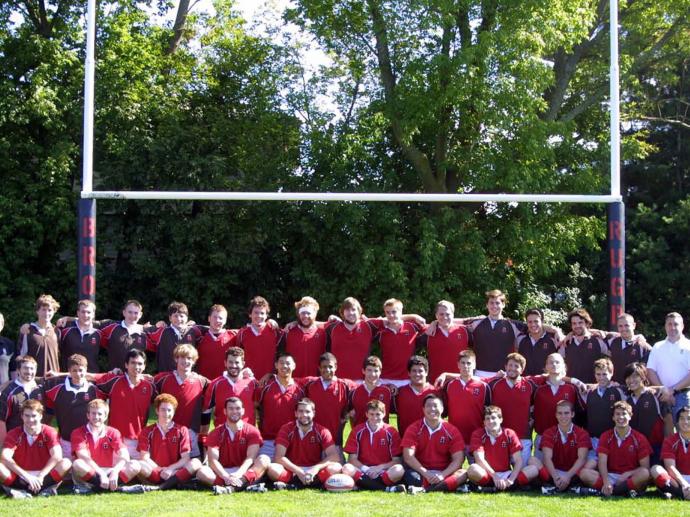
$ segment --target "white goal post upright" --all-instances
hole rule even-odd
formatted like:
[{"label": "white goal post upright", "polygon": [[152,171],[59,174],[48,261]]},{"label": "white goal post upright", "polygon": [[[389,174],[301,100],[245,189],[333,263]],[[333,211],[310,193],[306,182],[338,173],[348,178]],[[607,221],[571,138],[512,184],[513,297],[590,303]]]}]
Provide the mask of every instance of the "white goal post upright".
[{"label": "white goal post upright", "polygon": [[[440,194],[402,193],[364,193],[274,192],[202,192],[180,191],[93,191],[93,147],[96,19],[97,0],[88,0],[86,27],[87,37],[85,69],[83,175],[81,198],[79,209],[79,266],[78,297],[95,299],[95,229],[95,199],[144,200],[208,200],[231,201],[284,201],[359,202],[440,202],[447,203],[470,202],[518,203],[522,202],[539,203],[605,203],[609,205],[609,254],[610,258],[609,321],[624,310],[624,236],[622,213],[622,198],[620,192],[619,78],[618,59],[618,0],[610,1],[610,170],[610,193],[606,195],[564,194],[519,194],[503,193],[493,194],[471,193]],[[618,267],[613,268],[615,255]]]}]

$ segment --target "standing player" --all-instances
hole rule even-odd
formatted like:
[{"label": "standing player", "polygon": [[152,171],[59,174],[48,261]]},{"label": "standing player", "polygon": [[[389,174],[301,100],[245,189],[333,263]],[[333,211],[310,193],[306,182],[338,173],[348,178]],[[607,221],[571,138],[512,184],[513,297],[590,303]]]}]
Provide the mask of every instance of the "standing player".
[{"label": "standing player", "polygon": [[377,333],[377,329],[373,322],[363,317],[362,306],[356,298],[348,297],[342,303],[339,309],[339,313],[342,321],[330,323],[326,328],[326,350],[334,354],[339,362],[340,373],[342,377],[358,381],[363,378],[361,368],[365,359],[371,355],[372,345]]},{"label": "standing player", "polygon": [[316,319],[319,308],[318,302],[313,297],[305,296],[294,304],[297,314],[297,324],[292,326],[282,334],[279,349],[284,350],[295,358],[296,366],[294,376],[300,378],[314,376],[319,370],[319,358],[326,350],[326,333],[322,325],[317,324]]},{"label": "standing player", "polygon": [[634,333],[636,326],[636,322],[630,314],[624,313],[618,316],[617,321],[617,327],[618,333],[607,336],[611,358],[613,365],[613,381],[623,385],[625,381],[622,374],[626,366],[634,362],[646,363],[652,348],[648,345],[644,336]]},{"label": "standing player", "polygon": [[661,457],[664,466],[654,465],[651,470],[651,474],[657,487],[668,499],[675,495],[681,499],[690,500],[690,446],[690,406],[685,406],[678,413],[678,432],[665,438],[662,448]]},{"label": "standing player", "polygon": [[70,470],[71,462],[63,457],[57,433],[52,427],[42,424],[43,405],[38,400],[26,400],[21,407],[21,417],[23,425],[14,429],[7,434],[0,456],[0,482],[7,493],[14,498],[26,498],[31,497],[30,493],[46,496],[57,495],[56,491],[64,476]]},{"label": "standing player", "polygon": [[404,485],[398,483],[404,475],[404,469],[401,463],[401,456],[402,452],[400,435],[395,428],[385,423],[386,408],[383,402],[376,400],[370,400],[367,404],[366,416],[367,420],[353,428],[349,436],[344,450],[349,454],[348,461],[343,467],[343,472],[353,478],[360,488],[372,490],[384,490],[390,492],[399,492],[406,491]]},{"label": "standing player", "polygon": [[659,462],[661,449],[664,438],[664,424],[661,407],[658,397],[663,387],[648,387],[647,370],[643,363],[633,363],[624,368],[623,375],[627,388],[627,402],[632,406],[632,417],[630,423],[631,428],[646,436],[653,450],[650,461],[652,465]]},{"label": "standing player", "polygon": [[314,422],[315,406],[311,400],[305,398],[298,402],[295,414],[296,420],[285,424],[281,427],[275,442],[275,462],[268,467],[268,476],[274,483],[274,489],[299,488],[318,486],[325,482],[328,477],[341,471],[342,467],[339,461],[339,454],[330,432],[326,428]]},{"label": "standing player", "polygon": [[598,471],[593,469],[582,469],[580,476],[584,484],[601,491],[604,496],[627,494],[631,497],[636,497],[639,491],[645,488],[650,478],[650,457],[652,450],[645,436],[631,428],[629,424],[632,417],[632,408],[627,402],[619,401],[614,404],[614,418],[615,427],[601,435],[598,447]]},{"label": "standing player", "polygon": [[280,337],[280,332],[269,323],[270,306],[265,298],[258,296],[251,299],[248,312],[251,322],[239,330],[236,342],[238,346],[244,349],[246,364],[251,370],[257,379],[261,379],[272,371]]},{"label": "standing player", "polygon": [[258,429],[244,420],[244,407],[241,399],[237,397],[231,397],[226,400],[224,409],[226,417],[225,423],[216,427],[209,435],[207,443],[208,465],[203,466],[197,473],[197,478],[205,484],[213,487],[214,495],[227,494],[242,490],[261,492],[265,491],[263,484],[255,484],[260,480],[270,463],[270,459],[264,455],[259,455],[262,439]]},{"label": "standing player", "polygon": [[185,427],[188,431],[191,447],[191,458],[197,458],[202,454],[199,445],[200,435],[202,440],[209,423],[204,421],[202,430],[202,410],[205,391],[209,383],[208,379],[192,371],[198,357],[198,352],[192,345],[183,344],[177,346],[172,353],[177,367],[173,372],[166,372],[158,374],[154,379],[157,393],[168,394],[175,398],[174,422],[179,425]]},{"label": "standing player", "polygon": [[401,443],[404,461],[406,466],[405,479],[409,486],[407,490],[414,494],[419,491],[419,486],[424,491],[431,491],[454,492],[467,480],[467,474],[461,467],[464,461],[465,444],[459,430],[451,424],[442,420],[443,402],[436,394],[426,395],[423,404],[424,417],[410,425],[405,432]]},{"label": "standing player", "polygon": [[565,352],[565,359],[569,375],[589,384],[595,382],[594,375],[594,362],[599,359],[609,354],[607,345],[603,339],[593,335],[590,331],[592,324],[592,318],[584,308],[572,310],[568,315],[568,320],[571,326],[571,332],[566,340],[564,348]]},{"label": "standing player", "polygon": [[173,419],[178,404],[176,398],[166,393],[157,396],[154,402],[154,406],[157,418],[157,422],[144,428],[140,434],[137,448],[140,454],[140,478],[150,483],[159,484],[161,490],[173,489],[181,482],[189,481],[201,467],[200,460],[190,458],[191,449],[190,436],[186,427],[175,423]]},{"label": "standing player", "polygon": [[168,316],[170,325],[159,328],[151,333],[147,334],[148,341],[147,348],[156,352],[157,372],[169,372],[175,370],[176,366],[176,362],[173,353],[176,346],[180,344],[193,344],[197,339],[198,335],[198,331],[196,327],[189,324],[189,312],[187,306],[183,303],[174,301],[168,305]]},{"label": "standing player", "polygon": [[228,314],[226,308],[222,305],[214,304],[209,310],[208,319],[209,327],[197,326],[196,329],[197,336],[196,341],[196,346],[199,354],[199,358],[196,365],[198,373],[208,379],[215,379],[223,374],[226,355],[227,350],[235,345],[237,333],[237,330],[230,330],[225,328]]},{"label": "standing player", "polygon": [[484,411],[484,426],[477,429],[471,435],[470,450],[474,457],[474,462],[469,468],[467,473],[469,480],[486,491],[485,487],[492,487],[498,491],[508,490],[516,485],[527,486],[538,474],[538,467],[534,465],[524,466],[521,451],[521,443],[516,433],[511,429],[502,427],[502,413],[500,408],[496,406],[487,406]]},{"label": "standing player", "polygon": [[256,391],[256,401],[260,416],[260,429],[264,442],[260,452],[272,459],[275,457],[275,440],[282,426],[294,419],[295,412],[299,401],[304,397],[304,392],[300,385],[292,377],[295,367],[295,362],[291,355],[283,352],[278,355],[275,364],[276,373],[270,381]]},{"label": "standing player", "polygon": [[559,329],[555,329],[555,332],[550,332],[545,329],[543,324],[544,318],[543,312],[539,309],[535,308],[530,308],[525,313],[525,318],[527,326],[527,334],[519,336],[518,349],[518,353],[524,357],[526,361],[523,374],[529,376],[535,376],[543,373],[547,357],[553,353],[559,352],[559,344],[563,337]]},{"label": "standing player", "polygon": [[60,372],[59,351],[59,335],[57,330],[51,322],[60,305],[51,295],[43,294],[36,299],[35,308],[37,321],[29,324],[28,333],[24,334],[20,333],[18,347],[20,355],[28,355],[36,359],[37,363],[36,375],[42,377],[47,371]]},{"label": "standing player", "polygon": [[[3,336],[0,336],[0,385],[2,385],[10,380],[15,373],[15,368],[14,361],[11,360],[16,354],[16,347],[13,341]],[[4,317],[2,313],[0,313],[0,334],[4,328],[5,322]]]},{"label": "standing player", "polygon": [[68,377],[57,377],[55,382],[47,381],[45,388],[45,402],[47,413],[56,416],[59,430],[60,444],[65,458],[72,458],[71,441],[71,434],[77,428],[87,424],[87,406],[90,401],[100,398],[105,398],[105,394],[100,391],[97,387],[86,379],[87,371],[87,358],[78,354],[73,354],[67,361]]},{"label": "standing player", "polygon": [[111,415],[110,422],[114,428],[120,432],[132,459],[138,459],[137,445],[139,436],[147,420],[150,405],[156,395],[156,389],[154,383],[143,376],[146,357],[144,352],[133,348],[126,353],[126,373],[119,375],[108,374],[96,386],[108,396]]},{"label": "standing player", "polygon": [[424,414],[423,407],[425,398],[431,394],[438,394],[434,386],[427,382],[428,366],[428,362],[425,357],[417,356],[412,356],[408,362],[408,370],[410,382],[406,385],[399,388],[393,399],[393,408],[397,415],[397,425],[399,433],[403,436],[408,426],[419,419],[423,418]]},{"label": "standing player", "polygon": [[437,303],[435,311],[436,332],[432,335],[424,333],[417,337],[416,346],[417,353],[424,348],[429,362],[429,378],[434,381],[444,372],[459,373],[457,366],[457,358],[459,353],[468,348],[470,344],[468,328],[461,324],[453,323],[455,307],[450,301],[442,300]]},{"label": "standing player", "polygon": [[[87,362],[87,371],[94,373],[100,372],[100,368],[98,362],[101,345],[101,334],[99,330],[94,327],[94,320],[96,308],[95,304],[90,300],[84,300],[78,301],[77,310],[77,317],[74,325],[70,325],[60,329],[60,347],[61,367],[62,371],[67,371],[67,361],[72,355],[77,354],[86,358]],[[65,318],[57,321],[57,326],[60,327]]]},{"label": "standing player", "polygon": [[108,369],[112,370],[116,368],[122,369],[125,364],[127,353],[134,348],[144,353],[147,349],[147,340],[146,331],[154,328],[146,328],[138,323],[142,316],[142,304],[136,300],[128,300],[122,310],[123,320],[119,322],[108,320],[100,322],[101,334],[101,346],[107,349],[108,357]]},{"label": "standing player", "polygon": [[369,401],[373,400],[377,400],[383,403],[385,408],[384,415],[384,421],[388,424],[388,414],[390,411],[392,403],[392,393],[390,388],[380,382],[382,367],[381,360],[375,356],[369,356],[365,361],[363,366],[364,382],[350,391],[350,397],[349,404],[351,409],[350,413],[351,427],[353,428],[367,421],[367,409]]},{"label": "standing player", "polygon": [[5,387],[0,394],[0,447],[2,446],[7,432],[22,425],[21,409],[22,405],[26,400],[33,399],[43,401],[43,388],[35,381],[37,366],[36,360],[30,356],[20,356],[16,358],[18,373],[17,378]]}]

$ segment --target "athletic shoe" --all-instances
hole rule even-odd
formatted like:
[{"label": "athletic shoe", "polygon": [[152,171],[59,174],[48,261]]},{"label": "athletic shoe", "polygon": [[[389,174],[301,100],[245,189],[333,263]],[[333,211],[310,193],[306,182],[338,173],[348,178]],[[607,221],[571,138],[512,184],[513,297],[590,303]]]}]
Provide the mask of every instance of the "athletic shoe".
[{"label": "athletic shoe", "polygon": [[3,489],[7,495],[9,497],[13,499],[31,499],[32,495],[28,491],[17,489],[13,489],[8,487],[2,486]]},{"label": "athletic shoe", "polygon": [[161,490],[161,487],[158,485],[142,485],[143,491],[146,492],[150,492],[157,491]]},{"label": "athletic shoe", "polygon": [[72,490],[73,494],[78,495],[90,495],[94,493],[94,491],[90,486],[86,485],[81,485],[75,484]]},{"label": "athletic shoe", "polygon": [[266,489],[265,483],[256,483],[258,484],[254,484],[247,486],[245,490],[246,492],[263,493],[267,492],[267,487]]},{"label": "athletic shoe", "polygon": [[673,498],[673,494],[671,492],[667,492],[659,491],[660,496],[664,499],[669,500],[670,500]]},{"label": "athletic shoe", "polygon": [[555,495],[557,488],[554,486],[543,486],[542,488],[541,486],[541,491],[542,495]]},{"label": "athletic shoe", "polygon": [[569,492],[579,495],[584,496],[600,496],[602,495],[600,491],[589,487],[573,487],[569,489]]},{"label": "athletic shoe", "polygon": [[458,493],[462,494],[466,494],[470,492],[470,488],[469,484],[465,483],[457,487],[455,492]]},{"label": "athletic shoe", "polygon": [[405,493],[407,492],[407,488],[402,484],[396,484],[398,485],[388,486],[385,488],[385,492],[392,493]]},{"label": "athletic shoe", "polygon": [[299,486],[278,481],[277,481],[273,483],[273,490],[297,490]]},{"label": "athletic shoe", "polygon": [[416,495],[425,493],[426,491],[423,487],[411,486],[411,485],[407,487],[407,493],[410,495]]},{"label": "athletic shoe", "polygon": [[235,491],[234,487],[230,486],[223,486],[213,485],[212,490],[214,495],[224,495],[231,494]]},{"label": "athletic shoe", "polygon": [[628,496],[633,499],[638,497],[639,494],[638,493],[636,490],[631,490],[628,492]]},{"label": "athletic shoe", "polygon": [[141,494],[145,492],[144,486],[140,484],[128,485],[118,487],[116,491],[121,493],[132,494]]},{"label": "athletic shoe", "polygon": [[478,486],[477,488],[477,492],[480,493],[496,493],[497,491],[495,487],[491,486]]},{"label": "athletic shoe", "polygon": [[43,489],[39,491],[37,495],[43,497],[50,497],[55,496],[59,493],[57,491],[57,486],[52,486]]}]

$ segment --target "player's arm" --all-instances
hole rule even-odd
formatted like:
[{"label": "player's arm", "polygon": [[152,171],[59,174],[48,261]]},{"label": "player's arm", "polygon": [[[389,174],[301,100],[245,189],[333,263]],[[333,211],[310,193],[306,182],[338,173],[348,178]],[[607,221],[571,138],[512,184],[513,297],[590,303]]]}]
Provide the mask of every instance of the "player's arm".
[{"label": "player's arm", "polygon": [[610,484],[608,474],[608,454],[599,452],[598,455],[598,469],[603,482],[602,491],[603,495],[611,495],[613,491],[613,486]]},{"label": "player's arm", "polygon": [[108,485],[108,477],[103,469],[95,462],[91,456],[87,445],[85,443],[80,447],[73,447],[74,453],[77,459],[84,461],[95,473],[98,477],[101,482],[101,486],[105,489]]},{"label": "player's arm", "polygon": [[248,446],[247,451],[247,456],[234,474],[238,479],[242,477],[248,470],[251,467],[258,456],[260,448],[260,444],[253,444]]},{"label": "player's arm", "polygon": [[452,453],[451,458],[451,463],[438,475],[442,477],[441,481],[452,474],[459,470],[462,465],[464,461],[464,450],[460,450]]},{"label": "player's arm", "polygon": [[7,432],[6,422],[4,420],[0,420],[0,446],[1,448],[4,444],[5,439]]},{"label": "player's arm", "polygon": [[313,476],[314,476],[321,470],[327,466],[331,463],[340,463],[340,455],[338,450],[336,446],[333,444],[325,449],[324,453],[324,457],[322,461],[311,467],[310,470]]},{"label": "player's arm", "polygon": [[230,476],[225,470],[219,460],[219,447],[208,447],[207,452],[206,450],[208,464],[214,473],[223,480],[226,485],[230,484],[232,480]]},{"label": "player's arm", "polygon": [[303,482],[305,474],[303,469],[293,463],[287,458],[286,453],[287,449],[285,445],[276,444],[275,457],[275,462],[283,466],[287,470],[298,476]]},{"label": "player's arm", "polygon": [[434,387],[438,389],[442,388],[446,384],[450,381],[460,377],[460,373],[444,372],[438,376],[434,383]]},{"label": "player's arm", "polygon": [[185,452],[180,454],[180,459],[168,466],[162,469],[163,472],[167,471],[170,476],[174,475],[175,471],[176,471],[182,468],[189,462],[191,454],[189,450]]},{"label": "player's arm", "polygon": [[524,465],[521,449],[512,453],[511,457],[512,469],[511,473],[507,479],[507,481],[510,487],[514,484]]},{"label": "player's arm", "polygon": [[680,472],[676,465],[676,460],[671,458],[663,459],[664,466],[669,474],[679,485],[681,489],[684,493],[690,489],[690,484]]},{"label": "player's arm", "polygon": [[44,467],[38,472],[37,476],[41,483],[39,490],[43,483],[44,478],[54,469],[63,458],[63,454],[61,446],[58,443],[51,448],[49,452],[50,456]]},{"label": "player's arm", "polygon": [[488,462],[485,457],[484,449],[478,449],[473,452],[474,462],[480,467],[491,477],[494,482],[494,485],[497,487],[502,485],[504,480],[496,476],[496,472],[495,471]]},{"label": "player's arm", "polygon": [[119,474],[124,468],[126,464],[130,459],[129,453],[127,448],[123,445],[117,453],[116,460],[113,465],[112,469],[108,477],[109,487],[111,491],[117,488],[119,479]]},{"label": "player's arm", "polygon": [[417,472],[425,479],[431,483],[432,476],[416,457],[416,452],[414,447],[403,447],[403,457],[405,464]]},{"label": "player's arm", "polygon": [[542,461],[544,466],[547,470],[558,487],[558,475],[557,471],[553,462],[553,448],[542,446],[542,452],[543,456]]},{"label": "player's arm", "polygon": [[10,471],[14,473],[20,478],[25,481],[32,492],[37,493],[41,488],[43,481],[43,477],[35,476],[25,470],[16,463],[14,456],[15,448],[4,448],[0,454],[0,458],[2,462]]},{"label": "player's arm", "polygon": [[570,481],[582,468],[585,465],[589,451],[589,448],[585,447],[579,447],[577,451],[577,459],[571,468],[567,471],[567,475]]}]

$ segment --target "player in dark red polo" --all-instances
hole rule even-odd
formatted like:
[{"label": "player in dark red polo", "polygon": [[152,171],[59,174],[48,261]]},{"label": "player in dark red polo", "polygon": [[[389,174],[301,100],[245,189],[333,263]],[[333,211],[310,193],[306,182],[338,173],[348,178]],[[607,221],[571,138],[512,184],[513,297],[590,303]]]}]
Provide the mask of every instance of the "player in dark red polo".
[{"label": "player in dark red polo", "polygon": [[265,298],[258,296],[251,300],[248,311],[251,322],[240,329],[236,341],[236,345],[244,349],[246,365],[253,373],[256,379],[261,379],[272,372],[281,334],[280,330],[276,328],[269,322],[270,306]]},{"label": "player in dark red polo", "polygon": [[351,427],[353,428],[367,421],[367,404],[372,400],[377,400],[383,403],[386,410],[384,413],[384,421],[388,424],[388,415],[391,411],[392,399],[392,394],[391,387],[380,382],[382,367],[381,360],[375,356],[369,356],[365,361],[363,366],[364,382],[355,387],[350,393],[350,415]]},{"label": "player in dark red polo", "polygon": [[423,402],[423,418],[410,425],[405,432],[401,442],[404,462],[406,466],[404,477],[408,492],[430,491],[455,492],[467,479],[466,471],[460,468],[464,461],[465,443],[459,430],[451,424],[442,420],[443,402],[439,396],[432,394],[426,396]]},{"label": "player in dark red polo", "polygon": [[208,319],[209,327],[197,325],[197,335],[196,346],[199,354],[199,358],[196,367],[198,373],[210,380],[215,379],[223,374],[225,370],[225,360],[227,350],[235,345],[238,331],[225,328],[228,314],[226,309],[223,305],[215,304],[209,310]]},{"label": "player in dark red polo", "polygon": [[207,443],[207,451],[208,465],[203,466],[197,473],[197,478],[203,483],[212,487],[216,495],[232,493],[241,490],[261,492],[265,491],[263,484],[258,484],[270,462],[268,456],[258,454],[263,441],[258,429],[244,420],[244,410],[242,400],[237,397],[230,397],[225,401],[224,408],[226,419],[224,423],[217,426],[209,435]]},{"label": "player in dark red polo", "polygon": [[652,347],[647,342],[644,336],[640,334],[635,334],[636,323],[632,315],[625,313],[618,315],[617,322],[617,333],[608,333],[607,340],[612,363],[614,367],[614,373],[613,380],[620,384],[624,384],[623,371],[627,365],[636,362],[646,364]]},{"label": "player in dark red polo", "polygon": [[417,356],[412,356],[408,362],[408,371],[410,382],[406,385],[399,388],[393,399],[393,409],[397,416],[397,425],[399,433],[403,436],[408,426],[420,419],[424,417],[423,402],[426,397],[431,394],[438,394],[437,390],[427,381],[428,367],[428,362],[425,357]]},{"label": "player in dark red polo", "polygon": [[385,490],[391,492],[401,492],[406,490],[404,484],[398,484],[404,474],[404,469],[401,463],[402,450],[400,436],[396,429],[385,422],[386,408],[384,403],[378,400],[370,400],[367,404],[367,421],[353,428],[349,436],[344,449],[348,454],[348,461],[343,467],[343,473],[352,477],[360,488],[372,490]]},{"label": "player in dark red polo", "polygon": [[127,301],[122,309],[123,320],[119,321],[108,320],[96,322],[101,331],[101,346],[107,350],[108,358],[108,370],[122,369],[125,364],[127,352],[132,349],[139,350],[145,352],[148,347],[147,331],[155,331],[155,327],[145,327],[139,323],[143,313],[143,308],[140,302],[132,299]]},{"label": "player in dark red polo", "polygon": [[544,370],[546,359],[550,354],[558,352],[560,341],[564,338],[561,332],[558,328],[553,331],[545,329],[543,324],[544,316],[542,310],[535,308],[530,308],[525,313],[525,318],[527,326],[527,331],[518,337],[518,353],[525,358],[526,364],[523,370],[523,374],[527,376],[533,376],[542,374]]},{"label": "player in dark red polo", "polygon": [[690,500],[690,407],[686,406],[680,409],[677,422],[678,432],[665,438],[662,448],[661,457],[664,466],[654,465],[651,469],[651,474],[657,487],[670,500],[674,495],[682,499]]},{"label": "player in dark red polo", "polygon": [[188,429],[191,446],[191,457],[196,458],[200,456],[199,439],[200,434],[206,433],[208,425],[207,421],[202,428],[202,411],[205,391],[209,383],[208,379],[192,371],[198,357],[198,353],[195,347],[186,343],[177,346],[173,352],[176,365],[175,371],[160,373],[153,379],[158,393],[164,393],[172,395],[176,401],[176,408],[174,412],[174,422]]},{"label": "player in dark red polo", "polygon": [[509,490],[517,485],[525,486],[538,476],[538,466],[530,465],[524,466],[521,452],[522,446],[517,434],[511,429],[502,427],[502,413],[500,408],[496,406],[486,406],[484,416],[484,426],[475,430],[472,434],[470,445],[470,450],[474,458],[474,463],[470,465],[467,473],[469,480],[484,491],[488,491],[492,488],[498,491]]},{"label": "player in dark red polo", "polygon": [[147,348],[156,352],[156,364],[158,372],[169,372],[176,369],[176,362],[173,353],[175,348],[180,344],[194,344],[199,336],[199,330],[193,325],[189,325],[189,312],[186,304],[174,301],[168,305],[168,316],[170,324],[156,329],[156,330],[147,334],[148,343]]},{"label": "player in dark red polo", "polygon": [[52,427],[42,424],[43,406],[38,400],[26,400],[21,407],[21,416],[23,425],[12,430],[7,435],[0,456],[0,483],[7,494],[13,498],[29,498],[33,493],[45,496],[56,495],[56,490],[72,463],[62,455],[57,433]]},{"label": "player in dark red polo", "polygon": [[326,350],[326,334],[323,324],[317,323],[316,319],[319,308],[318,302],[313,297],[305,296],[294,304],[297,314],[297,321],[287,327],[281,338],[279,348],[292,355],[296,362],[295,377],[302,378],[318,375],[319,369],[319,358]]},{"label": "player in dark red polo", "polygon": [[[101,349],[101,332],[94,325],[96,306],[91,300],[79,300],[77,307],[77,317],[74,323],[60,329],[60,347],[61,369],[67,371],[67,359],[76,353],[87,358],[87,371],[93,373],[100,373],[99,360],[99,353]],[[61,318],[57,323],[58,328],[62,326],[67,319]]]},{"label": "player in dark red polo", "polygon": [[604,340],[591,332],[592,318],[584,308],[572,310],[568,315],[568,320],[572,329],[564,347],[565,359],[569,375],[589,384],[595,383],[594,372],[594,362],[598,359],[609,355],[608,346]]},{"label": "player in dark red polo", "polygon": [[37,376],[42,377],[50,371],[60,372],[59,349],[59,329],[52,324],[52,319],[56,311],[60,308],[60,304],[49,294],[42,294],[37,299],[35,305],[36,321],[29,324],[25,324],[20,332],[17,347],[20,355],[27,355],[35,358],[37,362]]},{"label": "player in dark red polo", "polygon": [[580,477],[585,484],[601,492],[605,496],[627,494],[631,497],[636,497],[639,490],[644,490],[650,479],[650,456],[652,452],[651,446],[645,436],[631,428],[632,408],[627,402],[619,401],[614,404],[614,419],[615,427],[601,435],[597,451],[599,456],[598,471],[593,469],[585,469],[581,471]]},{"label": "player in dark red polo", "polygon": [[38,385],[36,381],[37,362],[32,356],[19,356],[15,359],[18,374],[15,380],[11,381],[4,388],[0,394],[0,447],[2,446],[7,432],[22,425],[21,408],[22,404],[27,400],[32,399],[43,401],[44,395],[42,386]]},{"label": "player in dark red polo", "polygon": [[109,411],[109,407],[103,400],[97,399],[89,403],[87,407],[88,424],[74,430],[71,437],[72,450],[75,457],[72,467],[75,484],[75,493],[82,494],[87,494],[93,491],[117,491],[119,483],[127,483],[138,475],[140,468],[139,462],[130,460],[129,454],[119,431],[112,427],[106,425]]},{"label": "player in dark red polo", "polygon": [[264,441],[260,453],[265,455],[272,459],[275,457],[275,440],[282,426],[294,420],[298,402],[304,397],[304,392],[301,386],[292,377],[295,367],[295,362],[291,355],[284,353],[280,353],[277,358],[275,364],[276,373],[270,381],[256,390],[256,400],[260,417],[260,430]]},{"label": "player in dark red polo", "polygon": [[324,427],[314,421],[315,405],[311,400],[304,398],[298,402],[294,420],[282,426],[275,441],[275,460],[268,468],[268,476],[274,483],[274,489],[301,488],[319,486],[323,483],[332,475],[341,472],[342,466],[339,462],[339,454],[330,432]]},{"label": "player in dark red polo", "polygon": [[649,387],[646,366],[642,363],[636,362],[626,366],[623,372],[623,376],[627,387],[627,401],[631,406],[633,411],[630,426],[648,438],[653,452],[650,459],[651,464],[659,464],[661,448],[664,438],[664,423],[660,400],[662,386]]},{"label": "player in dark red polo", "polygon": [[161,490],[171,489],[191,479],[201,466],[201,462],[195,458],[191,458],[191,445],[189,432],[185,426],[176,423],[173,418],[179,403],[172,395],[166,393],[157,396],[154,402],[157,421],[143,429],[139,437],[138,445],[140,470],[139,477],[148,483],[152,483],[159,486]]},{"label": "player in dark red polo", "polygon": [[110,424],[120,432],[132,459],[138,459],[137,445],[139,436],[147,421],[150,406],[157,393],[154,383],[143,375],[146,357],[144,352],[134,349],[128,351],[126,355],[126,372],[120,375],[108,374],[97,384],[98,388],[107,395],[110,408]]},{"label": "player in dark red polo", "polygon": [[587,431],[573,423],[574,409],[572,402],[566,400],[557,402],[556,411],[557,425],[546,430],[542,436],[541,446],[543,461],[539,462],[535,457],[531,460],[539,470],[539,475],[544,485],[542,493],[546,495],[564,491],[579,479],[579,473],[586,463],[588,454],[591,447],[591,440]]}]

